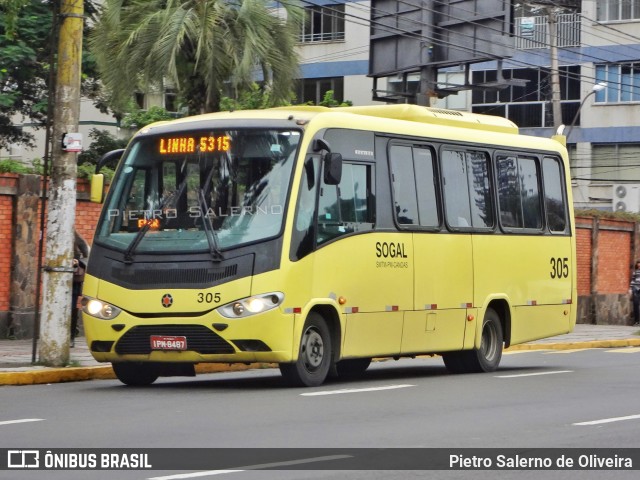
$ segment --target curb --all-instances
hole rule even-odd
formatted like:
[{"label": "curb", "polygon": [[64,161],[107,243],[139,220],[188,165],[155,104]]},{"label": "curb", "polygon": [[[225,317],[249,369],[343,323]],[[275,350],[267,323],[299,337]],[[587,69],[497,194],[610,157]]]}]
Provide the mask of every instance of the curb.
[{"label": "curb", "polygon": [[[7,385],[28,385],[45,384],[116,378],[111,365],[99,366],[51,368],[42,367],[28,371],[20,371],[0,372],[0,386]],[[584,349],[595,348],[609,348],[636,347],[640,346],[640,339],[623,339],[621,340],[604,340],[577,342],[555,343],[537,343],[514,345],[504,350],[504,352],[519,351]],[[215,373],[255,369],[276,368],[276,364],[261,363],[241,364],[226,364],[204,363],[196,365],[196,374]]]},{"label": "curb", "polygon": [[[34,370],[24,371],[0,372],[0,386],[5,385],[31,385],[105,379],[115,379],[116,377],[110,364],[103,366],[69,367],[53,368],[40,367]],[[261,363],[243,364],[226,364],[207,363],[195,365],[196,374],[228,372],[235,371],[243,371],[251,369],[272,368],[276,367],[276,364],[265,364]]]},{"label": "curb", "polygon": [[551,343],[542,343],[522,344],[511,346],[503,351],[507,352],[511,351],[544,350],[566,350],[577,349],[600,348],[610,348],[633,347],[640,346],[640,339],[623,339],[619,340],[600,340],[577,342]]}]

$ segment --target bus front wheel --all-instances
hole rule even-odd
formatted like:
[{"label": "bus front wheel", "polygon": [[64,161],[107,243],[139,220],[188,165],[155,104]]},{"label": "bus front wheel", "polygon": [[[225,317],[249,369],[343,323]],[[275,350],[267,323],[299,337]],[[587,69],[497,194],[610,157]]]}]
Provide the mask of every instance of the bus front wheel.
[{"label": "bus front wheel", "polygon": [[480,348],[467,351],[455,352],[451,352],[443,354],[443,359],[446,367],[452,373],[468,373],[491,372],[497,369],[501,359],[503,344],[503,332],[499,316],[493,308],[488,308],[485,314],[482,327]]},{"label": "bus front wheel", "polygon": [[123,383],[130,386],[143,386],[152,384],[159,376],[152,364],[147,364],[140,362],[113,362],[112,365],[116,377]]},{"label": "bus front wheel", "polygon": [[328,374],[331,363],[332,349],[330,332],[324,317],[313,311],[306,320],[301,339],[298,360],[293,363],[284,363],[279,365],[280,371],[287,382],[295,386],[305,386],[309,387],[321,385],[325,380]]}]

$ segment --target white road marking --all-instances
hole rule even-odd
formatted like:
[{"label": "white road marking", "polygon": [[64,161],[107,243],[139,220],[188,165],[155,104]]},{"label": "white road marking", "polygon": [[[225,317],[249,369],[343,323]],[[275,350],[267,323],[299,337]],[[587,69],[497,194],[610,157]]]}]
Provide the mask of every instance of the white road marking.
[{"label": "white road marking", "polygon": [[353,458],[349,455],[334,455],[332,456],[326,456],[287,461],[238,467],[237,469],[223,470],[216,470],[196,472],[149,478],[148,480],[172,480],[193,478],[218,475],[229,473],[236,473],[248,470],[257,470],[302,464],[325,461],[329,461],[338,459]]},{"label": "white road marking", "polygon": [[640,352],[640,347],[622,347],[624,348],[619,348],[605,351],[608,353],[636,353]]},{"label": "white road marking", "polygon": [[46,419],[16,419],[18,420],[0,421],[0,426],[4,425],[33,422],[43,421]]},{"label": "white road marking", "polygon": [[591,425],[596,425],[615,422],[622,421],[632,420],[636,420],[640,419],[640,415],[629,415],[631,416],[618,417],[614,417],[610,418],[591,421],[573,423],[572,425],[578,426]]},{"label": "white road marking", "polygon": [[594,350],[591,348],[576,348],[578,349],[574,349],[556,350],[543,353],[546,354],[551,355],[556,354],[566,354],[584,351],[589,350]]},{"label": "white road marking", "polygon": [[512,350],[514,351],[509,350],[503,351],[503,355],[511,355],[529,353],[536,353],[547,352],[551,350],[549,349],[533,349],[529,350]]},{"label": "white road marking", "polygon": [[341,394],[358,393],[379,391],[396,389],[412,387],[416,385],[406,384],[400,385],[392,385],[380,387],[375,387],[356,389],[343,389],[339,390],[325,391],[305,393],[299,394],[302,396],[313,396],[332,395]]},{"label": "white road marking", "polygon": [[562,371],[557,371],[541,372],[521,374],[505,375],[497,375],[494,377],[499,378],[513,378],[524,377],[535,376],[548,375],[566,373],[573,373],[573,371],[569,370],[560,370]]}]

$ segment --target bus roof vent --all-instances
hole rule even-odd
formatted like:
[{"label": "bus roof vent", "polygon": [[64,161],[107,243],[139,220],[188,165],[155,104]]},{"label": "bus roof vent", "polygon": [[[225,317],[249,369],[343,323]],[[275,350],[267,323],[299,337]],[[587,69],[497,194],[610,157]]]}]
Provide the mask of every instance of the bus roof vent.
[{"label": "bus roof vent", "polygon": [[339,107],[326,110],[376,117],[450,126],[514,134],[518,134],[518,127],[511,121],[502,117],[478,114],[453,110],[426,107],[407,104],[399,104],[395,105],[384,105],[349,107]]}]

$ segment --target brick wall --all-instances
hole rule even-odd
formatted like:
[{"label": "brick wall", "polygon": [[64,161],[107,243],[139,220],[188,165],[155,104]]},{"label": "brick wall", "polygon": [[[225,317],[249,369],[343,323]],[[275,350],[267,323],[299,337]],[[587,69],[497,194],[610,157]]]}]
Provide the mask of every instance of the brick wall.
[{"label": "brick wall", "polygon": [[[0,195],[0,280],[0,312],[7,312],[9,309],[10,287],[12,243],[12,235],[14,222],[13,215],[13,205],[14,197],[9,195]],[[4,176],[0,175],[0,183],[1,191],[6,191],[15,190],[17,183],[17,175],[9,176]]]},{"label": "brick wall", "polygon": [[[14,249],[13,240],[18,222],[15,217],[16,194],[19,176],[15,174],[0,174],[0,337],[6,336],[11,308],[11,297],[12,259],[14,255]],[[86,180],[78,179],[77,187],[78,191],[76,209],[76,230],[91,244],[93,240],[95,226],[101,209],[101,205],[92,203],[88,200],[90,187]],[[39,231],[40,219],[40,206],[38,210],[36,231]]]},{"label": "brick wall", "polygon": [[578,305],[578,323],[613,324],[630,324],[630,315],[631,307],[628,292],[630,276],[633,259],[637,257],[638,223],[631,221],[586,217],[576,217]]},{"label": "brick wall", "polygon": [[[640,258],[640,243],[637,222],[579,217],[576,220],[578,310],[578,323],[621,324],[629,324],[630,301],[627,293],[631,266],[635,258]],[[10,288],[12,249],[12,240],[16,223],[14,216],[15,194],[18,176],[13,174],[0,174],[0,247],[0,299],[0,336],[3,332],[2,324],[7,322],[10,305]],[[101,206],[88,201],[89,183],[83,180],[78,180],[78,199],[76,207],[76,230],[91,244],[93,240],[94,230]]]}]

